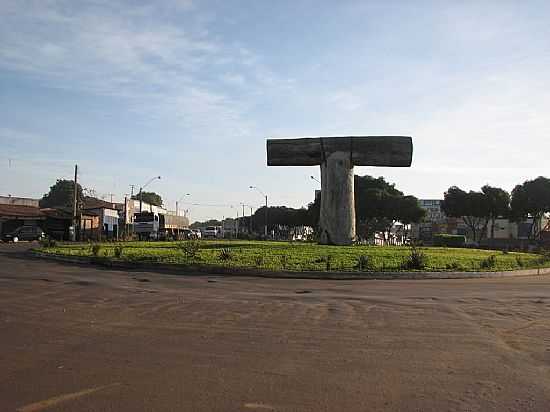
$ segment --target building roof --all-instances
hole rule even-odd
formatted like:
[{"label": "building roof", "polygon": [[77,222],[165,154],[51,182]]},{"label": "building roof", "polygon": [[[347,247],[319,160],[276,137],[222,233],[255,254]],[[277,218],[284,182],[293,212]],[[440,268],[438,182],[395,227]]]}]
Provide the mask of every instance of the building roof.
[{"label": "building roof", "polygon": [[20,197],[15,197],[10,195],[8,196],[0,196],[0,204],[9,205],[30,206],[34,207],[38,207],[39,205],[39,199],[28,198]]},{"label": "building roof", "polygon": [[72,210],[69,208],[45,208],[41,209],[41,211],[44,215],[51,218],[64,219],[71,219],[72,217]]},{"label": "building roof", "polygon": [[108,202],[101,199],[99,199],[92,197],[84,197],[83,201],[83,205],[82,209],[99,209],[103,208],[108,209],[118,210],[118,204],[113,202]]},{"label": "building roof", "polygon": [[44,218],[45,216],[42,212],[38,207],[17,205],[7,204],[0,204],[0,217],[7,218]]}]

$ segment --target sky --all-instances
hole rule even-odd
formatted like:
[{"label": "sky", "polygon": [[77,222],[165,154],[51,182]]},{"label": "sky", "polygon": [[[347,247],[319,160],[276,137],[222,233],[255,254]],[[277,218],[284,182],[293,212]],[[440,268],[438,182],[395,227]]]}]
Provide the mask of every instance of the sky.
[{"label": "sky", "polygon": [[268,195],[270,205],[307,206],[319,185],[309,175],[319,178],[319,167],[266,167],[266,138],[354,135],[412,135],[414,150],[412,168],[355,167],[355,174],[383,176],[407,194],[423,198],[442,198],[445,190],[454,184],[466,190],[479,190],[484,183],[510,190],[517,184],[540,175],[550,176],[550,3],[546,1],[324,1],[198,0],[116,1],[0,0],[0,195],[41,197],[58,178],[71,178],[78,163],[80,184],[103,198],[119,201],[158,174],[162,176],[145,188],[159,193],[170,210],[178,199],[193,220],[235,216],[244,204],[259,208],[265,200],[251,185]]}]

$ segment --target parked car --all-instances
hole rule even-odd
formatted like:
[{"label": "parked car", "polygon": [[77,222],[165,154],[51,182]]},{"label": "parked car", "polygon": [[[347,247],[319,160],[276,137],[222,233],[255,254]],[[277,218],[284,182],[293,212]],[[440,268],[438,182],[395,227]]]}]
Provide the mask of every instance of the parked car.
[{"label": "parked car", "polygon": [[13,231],[2,236],[4,241],[9,242],[27,241],[40,240],[44,238],[45,234],[40,227],[36,226],[21,226]]}]

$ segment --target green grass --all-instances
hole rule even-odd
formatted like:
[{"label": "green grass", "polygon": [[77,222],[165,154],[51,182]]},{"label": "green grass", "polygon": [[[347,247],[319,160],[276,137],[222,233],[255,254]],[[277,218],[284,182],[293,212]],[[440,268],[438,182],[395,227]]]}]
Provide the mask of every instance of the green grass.
[{"label": "green grass", "polygon": [[[410,247],[352,246],[344,247],[320,245],[309,243],[214,240],[212,241],[200,241],[200,247],[195,257],[188,257],[178,246],[178,242],[132,242],[102,243],[98,256],[105,259],[130,262],[152,262],[188,265],[209,265],[240,268],[257,268],[271,270],[310,271],[326,271],[328,267],[334,271],[359,271],[358,262],[361,256],[368,256],[370,270],[381,271],[398,271],[402,270],[404,260],[410,255]],[[427,247],[421,249],[428,259],[424,271],[489,271],[512,270],[550,266],[550,259],[536,254],[493,251],[470,249]],[[42,252],[56,255],[89,257],[93,256],[91,244],[61,244],[54,247],[41,249]],[[120,258],[115,257],[115,246],[122,246],[122,254]]]}]

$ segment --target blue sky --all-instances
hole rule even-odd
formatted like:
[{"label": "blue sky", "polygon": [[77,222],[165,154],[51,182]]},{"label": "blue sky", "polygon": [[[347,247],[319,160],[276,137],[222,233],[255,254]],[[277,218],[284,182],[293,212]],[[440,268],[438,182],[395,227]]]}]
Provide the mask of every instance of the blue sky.
[{"label": "blue sky", "polygon": [[[192,194],[183,201],[205,205],[262,205],[261,195],[247,188],[254,184],[270,195],[270,203],[298,207],[309,203],[318,184],[308,177],[320,175],[317,167],[266,167],[265,138],[328,135],[412,135],[416,147],[411,169],[356,167],[356,174],[383,175],[405,192],[421,198],[439,198],[451,184],[474,190],[487,183],[509,189],[526,179],[549,174],[550,130],[550,4],[546,1],[515,2],[397,1],[211,1],[171,0],[152,2],[97,0],[90,2],[2,0],[0,4],[0,195],[41,196],[58,177],[70,178],[75,162],[81,168],[81,184],[101,195],[113,193],[116,201],[156,174],[163,177],[148,187],[160,193],[170,208],[185,193]],[[192,219],[235,215],[236,208],[188,205]]]}]

